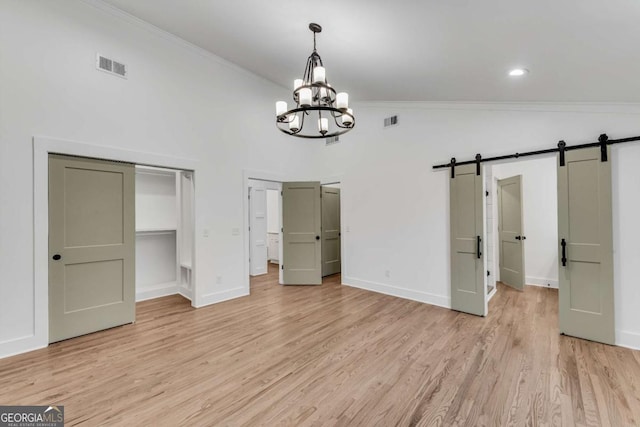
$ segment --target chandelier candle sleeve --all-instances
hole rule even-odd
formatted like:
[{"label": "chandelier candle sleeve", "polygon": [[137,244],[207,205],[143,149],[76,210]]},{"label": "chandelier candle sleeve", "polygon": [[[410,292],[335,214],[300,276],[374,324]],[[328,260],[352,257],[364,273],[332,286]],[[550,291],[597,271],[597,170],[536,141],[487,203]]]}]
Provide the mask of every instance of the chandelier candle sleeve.
[{"label": "chandelier candle sleeve", "polygon": [[300,106],[305,107],[307,107],[311,105],[312,97],[312,90],[309,88],[303,88],[299,90],[299,92]]},{"label": "chandelier candle sleeve", "polygon": [[344,92],[341,92],[336,94],[336,105],[338,109],[344,110],[348,109],[348,93]]},{"label": "chandelier candle sleeve", "polygon": [[326,80],[326,72],[324,67],[320,66],[316,66],[313,70],[313,82],[316,83],[324,83]]},{"label": "chandelier candle sleeve", "polygon": [[294,132],[296,132],[300,129],[299,122],[299,118],[296,114],[291,121],[289,123],[289,129]]},{"label": "chandelier candle sleeve", "polygon": [[328,130],[328,118],[321,118],[318,120],[319,130],[322,133],[326,133]]},{"label": "chandelier candle sleeve", "polygon": [[341,123],[346,126],[347,126],[351,125],[353,121],[352,117],[353,113],[353,110],[349,108],[345,111],[349,114],[343,114],[341,117]]},{"label": "chandelier candle sleeve", "polygon": [[304,84],[302,79],[295,79],[294,82],[294,90],[296,90],[302,86]]},{"label": "chandelier candle sleeve", "polygon": [[280,101],[276,102],[276,115],[280,116],[281,115],[287,112],[287,103],[283,101]]}]

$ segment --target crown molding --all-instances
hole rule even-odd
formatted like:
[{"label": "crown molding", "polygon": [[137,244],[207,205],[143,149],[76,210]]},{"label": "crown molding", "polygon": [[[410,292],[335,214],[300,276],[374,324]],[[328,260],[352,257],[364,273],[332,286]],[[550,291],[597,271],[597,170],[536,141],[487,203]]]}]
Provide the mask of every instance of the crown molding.
[{"label": "crown molding", "polygon": [[473,111],[499,111],[522,112],[545,112],[599,114],[623,114],[640,115],[640,103],[570,102],[479,102],[467,101],[451,102],[429,101],[373,101],[369,102],[354,102],[356,108],[384,109],[423,110],[450,110]]}]

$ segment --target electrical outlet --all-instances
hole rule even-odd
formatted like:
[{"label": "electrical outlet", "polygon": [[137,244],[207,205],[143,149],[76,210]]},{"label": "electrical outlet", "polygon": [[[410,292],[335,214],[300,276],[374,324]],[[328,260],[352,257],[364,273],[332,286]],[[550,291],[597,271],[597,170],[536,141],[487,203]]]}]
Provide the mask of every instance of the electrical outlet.
[{"label": "electrical outlet", "polygon": [[208,236],[209,238],[209,229],[205,228],[204,230],[203,228],[203,237],[207,238]]},{"label": "electrical outlet", "polygon": [[216,284],[222,284],[222,276],[216,276]]},{"label": "electrical outlet", "polygon": [[385,270],[385,277],[390,278],[390,270]]},{"label": "electrical outlet", "polygon": [[235,227],[233,228],[232,229],[232,234],[233,236],[237,236],[240,235],[240,228]]}]

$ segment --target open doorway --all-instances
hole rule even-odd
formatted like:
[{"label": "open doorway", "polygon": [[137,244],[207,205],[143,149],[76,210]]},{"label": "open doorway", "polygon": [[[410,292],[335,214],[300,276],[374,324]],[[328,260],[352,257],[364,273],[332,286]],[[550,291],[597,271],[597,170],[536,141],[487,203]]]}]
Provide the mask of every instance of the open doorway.
[{"label": "open doorway", "polygon": [[540,286],[558,289],[558,269],[557,246],[558,239],[557,178],[557,161],[555,156],[549,156],[488,165],[485,166],[486,197],[486,242],[488,281],[487,288],[489,300],[504,285],[524,291],[526,286]]},{"label": "open doorway", "polygon": [[136,165],[135,170],[135,201],[136,211],[135,215],[136,251],[136,301],[140,301],[178,293],[191,302],[193,296],[192,275],[193,265],[193,195],[194,191],[192,171],[187,171]]},{"label": "open doorway", "polygon": [[282,182],[264,179],[247,178],[247,207],[246,214],[248,234],[247,240],[249,289],[260,284],[307,285],[322,285],[323,277],[332,276],[332,280],[336,280],[342,269],[342,244],[340,194],[340,182],[335,182],[321,185],[320,182]]},{"label": "open doorway", "polygon": [[268,276],[260,278],[259,282],[280,283],[280,260],[282,259],[281,230],[282,219],[281,202],[280,196],[282,187],[280,182],[256,179],[248,179],[248,217],[249,273],[252,284],[258,276]]}]

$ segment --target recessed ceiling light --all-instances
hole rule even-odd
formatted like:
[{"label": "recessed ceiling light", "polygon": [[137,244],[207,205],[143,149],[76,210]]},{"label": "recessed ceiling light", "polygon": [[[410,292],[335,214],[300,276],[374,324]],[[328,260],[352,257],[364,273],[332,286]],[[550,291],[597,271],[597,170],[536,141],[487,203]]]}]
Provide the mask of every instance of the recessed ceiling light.
[{"label": "recessed ceiling light", "polygon": [[523,76],[529,73],[530,72],[526,69],[522,68],[515,68],[517,69],[513,69],[509,72],[509,76],[517,77],[522,76]]}]

